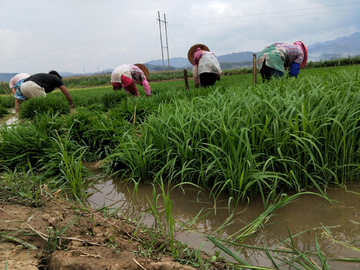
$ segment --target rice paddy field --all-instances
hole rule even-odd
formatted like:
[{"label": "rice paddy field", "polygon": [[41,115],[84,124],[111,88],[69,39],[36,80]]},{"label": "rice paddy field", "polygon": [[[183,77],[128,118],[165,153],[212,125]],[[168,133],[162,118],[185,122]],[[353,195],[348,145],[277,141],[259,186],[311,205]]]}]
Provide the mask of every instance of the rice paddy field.
[{"label": "rice paddy field", "polygon": [[[129,97],[124,91],[114,92],[108,82],[90,87],[73,84],[69,89],[76,107],[72,111],[61,91],[54,91],[45,98],[32,99],[22,103],[17,121],[2,121],[0,131],[0,174],[2,178],[2,189],[31,205],[37,205],[41,191],[38,187],[45,184],[52,191],[61,190],[59,194],[94,207],[113,208],[140,224],[145,222],[147,227],[166,236],[170,252],[179,262],[184,263],[184,255],[197,268],[210,270],[209,262],[225,259],[233,269],[348,269],[360,269],[360,190],[359,186],[360,144],[360,78],[358,65],[347,66],[303,69],[297,78],[284,78],[263,83],[259,74],[256,85],[252,81],[252,74],[222,76],[215,86],[204,89],[195,88],[190,80],[190,89],[186,91],[184,81],[172,77],[167,81],[151,81],[152,97],[146,98],[143,88],[139,86],[140,98]],[[11,97],[3,95],[0,100],[0,117],[7,116],[14,103]],[[301,210],[312,205],[323,210],[315,212],[317,223],[311,226],[310,218]],[[325,215],[331,209],[344,222],[343,208],[349,209],[344,227],[340,221],[328,222],[334,217]],[[191,231],[196,231],[200,242],[192,242],[192,253],[179,243],[192,241]],[[109,202],[109,193],[126,199],[127,208],[116,200]],[[214,254],[205,262],[199,255],[201,250]],[[276,216],[288,212],[287,223]],[[290,217],[300,225],[292,230]],[[95,176],[88,164],[96,164]],[[312,238],[307,242],[299,240],[305,235]],[[187,211],[192,212],[185,219],[183,214]],[[284,232],[275,231],[281,225]],[[133,208],[135,204],[141,204],[140,208]],[[112,191],[104,192],[110,186]]]}]

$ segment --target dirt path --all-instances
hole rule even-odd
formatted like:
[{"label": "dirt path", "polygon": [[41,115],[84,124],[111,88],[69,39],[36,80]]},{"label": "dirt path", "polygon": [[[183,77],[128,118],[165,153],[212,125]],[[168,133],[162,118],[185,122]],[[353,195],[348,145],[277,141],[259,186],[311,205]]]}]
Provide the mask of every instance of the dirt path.
[{"label": "dirt path", "polygon": [[[0,201],[0,269],[22,269],[31,270],[35,269],[64,270],[76,269],[81,270],[109,269],[107,270],[134,269],[165,269],[195,269],[195,268],[175,262],[173,258],[167,254],[166,248],[162,248],[162,253],[154,252],[160,241],[152,241],[151,236],[144,233],[140,226],[137,230],[136,224],[123,220],[115,215],[97,212],[92,209],[82,209],[67,202],[56,201],[52,199],[44,203],[41,208],[36,208]],[[224,265],[202,269],[230,269]]]}]

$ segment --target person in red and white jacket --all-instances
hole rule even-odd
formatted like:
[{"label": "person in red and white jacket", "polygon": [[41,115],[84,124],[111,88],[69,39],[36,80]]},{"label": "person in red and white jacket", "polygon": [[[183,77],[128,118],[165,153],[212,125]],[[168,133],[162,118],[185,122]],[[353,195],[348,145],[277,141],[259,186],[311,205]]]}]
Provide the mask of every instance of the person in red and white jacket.
[{"label": "person in red and white jacket", "polygon": [[113,86],[113,91],[124,89],[124,91],[136,97],[140,97],[140,94],[136,85],[137,84],[143,86],[146,96],[149,97],[151,96],[151,88],[147,80],[149,76],[149,71],[144,65],[140,64],[124,64],[119,66],[112,72],[111,77],[111,82]]},{"label": "person in red and white jacket", "polygon": [[216,57],[209,49],[206,45],[200,44],[195,44],[189,49],[188,54],[188,59],[193,66],[193,76],[195,87],[206,87],[214,85],[217,80],[220,80],[220,75],[222,75],[222,71],[219,63]]}]

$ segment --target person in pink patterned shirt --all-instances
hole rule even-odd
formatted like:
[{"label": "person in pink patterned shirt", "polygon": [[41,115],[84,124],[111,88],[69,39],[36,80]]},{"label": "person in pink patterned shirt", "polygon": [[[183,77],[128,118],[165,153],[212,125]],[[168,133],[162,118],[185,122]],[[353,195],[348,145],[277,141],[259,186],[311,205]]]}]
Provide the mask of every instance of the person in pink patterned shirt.
[{"label": "person in pink patterned shirt", "polygon": [[146,96],[149,97],[151,96],[151,88],[148,82],[149,72],[145,66],[141,64],[133,64],[135,65],[128,64],[124,64],[117,67],[112,73],[111,78],[111,82],[113,86],[113,91],[124,89],[124,91],[136,97],[140,97],[140,94],[137,88],[136,84],[143,86]]},{"label": "person in pink patterned shirt", "polygon": [[308,50],[306,46],[301,41],[297,41],[294,43],[275,43],[269,46],[265,47],[259,55],[258,59],[258,66],[263,79],[263,81],[268,80],[272,77],[283,77],[285,74],[285,68],[289,68],[288,76],[297,78],[301,68],[305,66],[307,62],[307,58]]},{"label": "person in pink patterned shirt", "polygon": [[31,76],[30,75],[26,73],[20,73],[16,75],[10,80],[9,85],[9,87],[11,90],[13,94],[14,96],[15,94],[15,87],[14,87],[19,81],[27,78]]}]

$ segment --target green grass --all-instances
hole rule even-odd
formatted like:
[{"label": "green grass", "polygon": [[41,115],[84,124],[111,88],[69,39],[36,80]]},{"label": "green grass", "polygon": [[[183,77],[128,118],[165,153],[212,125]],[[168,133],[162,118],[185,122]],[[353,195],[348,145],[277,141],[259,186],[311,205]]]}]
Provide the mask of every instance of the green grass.
[{"label": "green grass", "polygon": [[[142,139],[133,138],[126,150],[120,149],[122,159],[128,164],[133,176],[148,179],[161,168],[168,167],[163,176],[176,174],[179,181],[191,181],[201,186],[213,187],[218,191],[227,191],[233,197],[243,199],[252,194],[282,190],[297,190],[315,185],[324,186],[331,184],[339,185],[356,178],[358,174],[359,155],[358,146],[360,112],[357,74],[358,70],[353,68],[346,71],[334,72],[329,70],[317,76],[303,74],[299,79],[289,79],[273,80],[269,83],[256,86],[239,80],[238,85],[224,86],[220,85],[211,89],[208,95],[182,99],[177,98],[171,104],[161,103],[156,113],[149,116],[142,128]],[[114,154],[115,161],[119,154]]]},{"label": "green grass", "polygon": [[187,91],[183,81],[175,81],[151,83],[153,96],[147,99],[144,94],[139,98],[130,97],[122,91],[116,93],[108,86],[71,91],[77,110],[71,114],[62,92],[56,91],[43,98],[28,100],[21,105],[20,117],[25,120],[15,129],[2,129],[0,146],[3,156],[0,162],[11,169],[31,166],[50,175],[56,175],[60,172],[55,166],[61,150],[51,138],[57,138],[56,133],[69,140],[69,156],[80,147],[87,147],[82,159],[89,161],[105,158],[106,170],[111,173],[119,173],[145,181],[150,181],[158,174],[165,179],[171,174],[178,182],[191,182],[202,187],[210,188],[215,197],[222,192],[228,192],[231,197],[241,199],[260,193],[295,191],[314,186],[340,185],[358,177],[359,153],[358,146],[360,110],[358,68],[354,67],[308,69],[302,70],[298,78],[272,80],[268,83],[259,82],[255,87],[252,81],[252,74],[225,76],[214,86],[206,89],[195,88],[192,83]]},{"label": "green grass", "polygon": [[14,99],[15,98],[11,96],[11,97],[7,95],[2,95],[4,96],[0,96],[0,118],[5,116],[5,115],[9,114],[9,108],[13,108],[15,103]]}]

